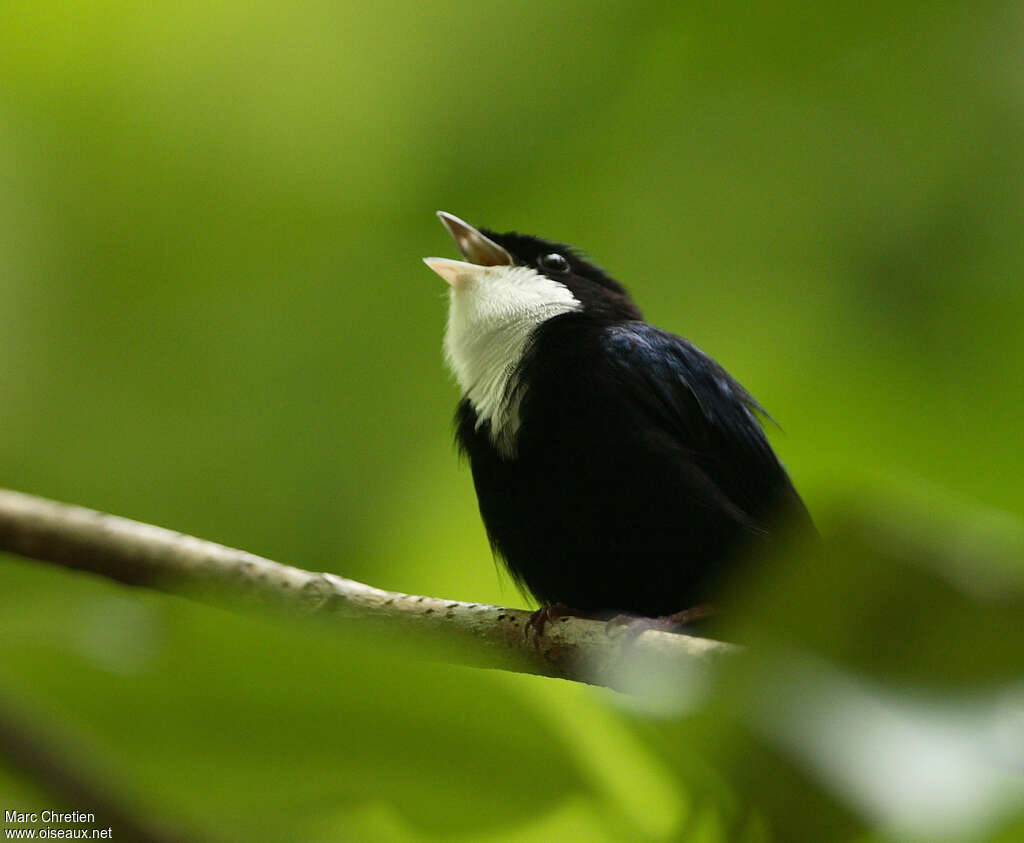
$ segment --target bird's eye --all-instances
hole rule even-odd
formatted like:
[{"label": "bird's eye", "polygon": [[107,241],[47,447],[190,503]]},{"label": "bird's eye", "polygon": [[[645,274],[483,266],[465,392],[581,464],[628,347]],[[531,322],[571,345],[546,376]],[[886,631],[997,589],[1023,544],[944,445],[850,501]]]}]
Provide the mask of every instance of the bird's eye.
[{"label": "bird's eye", "polygon": [[542,256],[539,260],[540,267],[547,272],[562,273],[569,271],[569,262],[563,255],[556,253],[553,253]]}]

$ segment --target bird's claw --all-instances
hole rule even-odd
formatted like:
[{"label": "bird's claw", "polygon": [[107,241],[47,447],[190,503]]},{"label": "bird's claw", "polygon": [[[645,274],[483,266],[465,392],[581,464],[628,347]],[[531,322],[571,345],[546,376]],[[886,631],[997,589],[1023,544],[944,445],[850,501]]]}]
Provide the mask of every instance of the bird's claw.
[{"label": "bird's claw", "polygon": [[580,611],[571,608],[562,603],[557,603],[544,606],[532,613],[524,626],[524,635],[528,638],[532,635],[535,641],[542,637],[548,624],[561,619],[571,617],[585,617]]},{"label": "bird's claw", "polygon": [[666,616],[658,619],[665,621],[676,629],[670,629],[667,631],[682,631],[682,628],[711,617],[716,614],[716,610],[712,604],[702,603]]},{"label": "bird's claw", "polygon": [[657,617],[644,617],[625,614],[616,615],[607,622],[608,629],[611,634],[624,637],[631,642],[648,630],[653,630],[674,633],[686,633],[688,626],[711,616],[716,612],[711,604],[700,604],[669,615]]}]

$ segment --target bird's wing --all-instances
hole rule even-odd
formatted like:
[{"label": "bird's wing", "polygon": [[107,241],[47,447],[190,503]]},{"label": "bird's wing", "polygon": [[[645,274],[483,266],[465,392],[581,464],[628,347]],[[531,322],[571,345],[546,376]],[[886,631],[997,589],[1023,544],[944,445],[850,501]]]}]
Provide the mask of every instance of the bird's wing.
[{"label": "bird's wing", "polygon": [[715,361],[684,339],[637,320],[607,328],[601,340],[617,378],[660,428],[666,428],[721,493],[756,523],[776,508],[798,507],[803,518],[805,510],[768,441],[757,415],[767,415],[753,397]]}]

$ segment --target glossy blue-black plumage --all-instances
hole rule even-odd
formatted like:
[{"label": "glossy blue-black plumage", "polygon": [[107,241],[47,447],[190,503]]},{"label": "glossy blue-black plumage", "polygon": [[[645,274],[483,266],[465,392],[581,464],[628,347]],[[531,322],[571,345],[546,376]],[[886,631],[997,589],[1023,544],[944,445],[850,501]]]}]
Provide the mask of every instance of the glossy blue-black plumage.
[{"label": "glossy blue-black plumage", "polygon": [[[545,604],[560,603],[582,610],[620,611],[653,616],[669,614],[712,599],[716,585],[741,557],[772,539],[783,525],[813,531],[809,516],[767,440],[756,415],[761,409],[748,392],[713,360],[686,340],[646,324],[622,287],[594,267],[572,255],[572,271],[562,280],[584,304],[581,310],[560,315],[539,325],[513,380],[520,399],[520,424],[514,457],[503,456],[494,448],[486,421],[481,424],[469,401],[462,401],[457,414],[457,440],[470,460],[482,516],[493,546],[518,582]],[[536,238],[487,233],[525,263],[558,246]]]}]

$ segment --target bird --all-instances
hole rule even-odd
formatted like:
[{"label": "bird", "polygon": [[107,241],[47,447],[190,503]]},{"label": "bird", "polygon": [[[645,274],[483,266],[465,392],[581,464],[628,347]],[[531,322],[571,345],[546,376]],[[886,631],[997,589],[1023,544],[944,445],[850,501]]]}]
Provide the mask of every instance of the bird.
[{"label": "bird", "polygon": [[535,236],[477,228],[448,212],[437,212],[464,259],[423,258],[450,287],[444,356],[462,394],[455,416],[456,442],[469,462],[480,511],[493,552],[503,561],[516,584],[544,607],[559,606],[589,616],[674,617],[714,605],[719,589],[747,558],[792,533],[816,534],[810,514],[766,437],[760,418],[768,416],[751,394],[719,364],[690,341],[647,323],[625,287],[571,246]]}]

